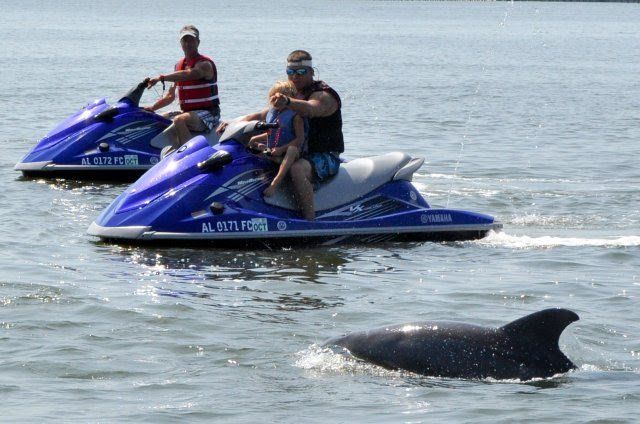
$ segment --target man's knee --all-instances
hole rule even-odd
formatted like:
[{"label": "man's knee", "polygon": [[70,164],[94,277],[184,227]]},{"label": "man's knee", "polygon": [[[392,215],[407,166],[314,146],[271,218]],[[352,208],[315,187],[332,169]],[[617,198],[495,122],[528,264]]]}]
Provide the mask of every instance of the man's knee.
[{"label": "man's knee", "polygon": [[286,155],[288,155],[291,157],[299,157],[299,149],[295,146],[288,146],[286,153]]},{"label": "man's knee", "polygon": [[182,113],[173,118],[173,122],[177,125],[184,126],[186,126],[188,121],[189,121],[190,115],[187,113]]},{"label": "man's knee", "polygon": [[291,176],[294,180],[298,180],[310,177],[310,167],[308,163],[304,160],[297,160],[291,167],[290,172]]}]

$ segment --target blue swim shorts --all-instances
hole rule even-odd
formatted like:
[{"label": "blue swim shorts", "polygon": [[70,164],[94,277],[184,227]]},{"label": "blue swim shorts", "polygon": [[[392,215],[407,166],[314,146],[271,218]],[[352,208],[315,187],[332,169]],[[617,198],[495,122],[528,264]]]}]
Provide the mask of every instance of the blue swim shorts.
[{"label": "blue swim shorts", "polygon": [[315,181],[320,182],[324,181],[333,176],[337,173],[341,162],[337,154],[326,152],[322,153],[312,153],[305,156],[305,157],[311,164]]}]

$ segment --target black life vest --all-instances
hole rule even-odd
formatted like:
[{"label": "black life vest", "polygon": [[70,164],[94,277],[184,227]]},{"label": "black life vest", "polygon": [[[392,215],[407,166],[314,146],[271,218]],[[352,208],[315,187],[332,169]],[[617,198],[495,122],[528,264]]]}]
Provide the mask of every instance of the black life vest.
[{"label": "black life vest", "polygon": [[335,152],[340,153],[344,152],[344,145],[342,129],[341,104],[341,100],[336,91],[329,86],[323,81],[314,81],[303,93],[305,101],[315,92],[325,91],[334,97],[338,103],[338,109],[332,114],[325,117],[315,117],[309,118],[309,129],[307,145],[308,147],[308,153],[314,153]]}]

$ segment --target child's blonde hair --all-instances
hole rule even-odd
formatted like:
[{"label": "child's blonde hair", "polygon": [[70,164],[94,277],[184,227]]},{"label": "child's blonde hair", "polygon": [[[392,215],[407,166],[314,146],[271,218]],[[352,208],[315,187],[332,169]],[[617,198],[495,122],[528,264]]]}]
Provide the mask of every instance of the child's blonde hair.
[{"label": "child's blonde hair", "polygon": [[276,93],[280,93],[289,97],[296,97],[297,91],[293,83],[289,81],[280,80],[275,83],[270,90],[268,94],[269,98]]}]

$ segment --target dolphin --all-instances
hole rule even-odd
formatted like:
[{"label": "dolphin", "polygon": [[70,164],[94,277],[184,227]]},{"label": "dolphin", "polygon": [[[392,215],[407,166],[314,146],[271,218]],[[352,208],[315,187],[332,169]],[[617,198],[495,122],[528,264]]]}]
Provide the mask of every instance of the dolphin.
[{"label": "dolphin", "polygon": [[474,379],[488,378],[530,380],[534,378],[545,378],[577,368],[561,351],[558,344],[560,335],[569,324],[580,319],[577,314],[567,309],[553,308],[533,313],[497,328],[452,322],[427,322],[403,324],[347,334],[343,336],[330,339],[323,346],[337,346],[346,349],[352,356],[392,370],[404,370],[428,376]]}]

